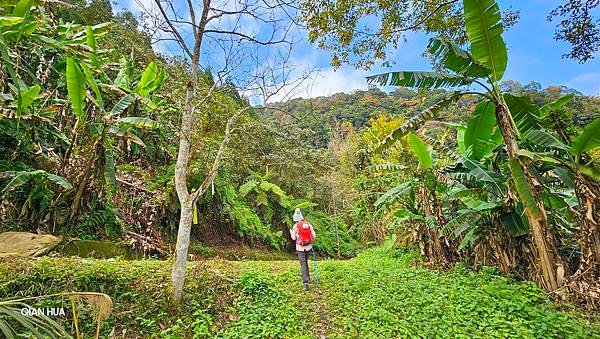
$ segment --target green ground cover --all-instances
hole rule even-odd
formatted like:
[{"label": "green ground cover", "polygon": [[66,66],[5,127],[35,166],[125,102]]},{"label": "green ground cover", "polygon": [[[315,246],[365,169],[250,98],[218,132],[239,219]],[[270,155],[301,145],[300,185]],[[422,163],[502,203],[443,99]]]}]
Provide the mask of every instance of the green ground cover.
[{"label": "green ground cover", "polygon": [[[296,338],[325,337],[448,337],[589,338],[600,337],[600,324],[584,318],[579,311],[559,311],[533,283],[512,283],[488,269],[478,273],[459,267],[447,272],[436,272],[420,268],[412,254],[375,249],[363,253],[350,261],[326,260],[319,261],[320,286],[304,293],[299,282],[298,264],[294,261],[239,261],[211,260],[190,262],[183,305],[175,306],[169,300],[169,283],[170,265],[169,261],[147,260],[140,261],[49,258],[0,262],[0,300],[67,291],[97,291],[109,294],[114,300],[114,311],[102,328],[102,335],[127,338],[282,337]],[[90,335],[95,327],[91,314],[82,307],[80,325]],[[37,306],[67,307],[69,301],[50,299]],[[63,321],[69,327],[69,315]]]}]

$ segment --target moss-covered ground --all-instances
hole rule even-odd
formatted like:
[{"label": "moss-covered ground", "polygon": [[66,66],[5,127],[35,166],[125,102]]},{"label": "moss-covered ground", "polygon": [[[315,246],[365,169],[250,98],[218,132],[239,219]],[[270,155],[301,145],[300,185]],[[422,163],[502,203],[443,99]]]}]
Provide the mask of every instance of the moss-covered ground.
[{"label": "moss-covered ground", "polygon": [[[154,260],[133,261],[66,258],[49,258],[0,262],[0,300],[68,291],[99,291],[111,296],[114,303],[113,312],[102,328],[102,337],[131,338],[194,338],[215,337],[238,338],[323,338],[370,337],[392,338],[433,337],[524,338],[600,338],[600,326],[579,310],[559,311],[533,283],[513,283],[487,269],[477,273],[460,267],[447,272],[436,272],[417,267],[411,253],[391,252],[378,249],[365,252],[350,261],[322,260],[318,263],[319,287],[314,286],[305,293],[301,287],[297,261],[228,261],[216,259],[190,262],[185,289],[185,302],[175,306],[170,300],[170,262]],[[82,304],[79,323],[89,338],[92,334],[95,322]],[[71,328],[68,300],[49,299],[35,306],[65,307],[67,314],[62,323]]]}]

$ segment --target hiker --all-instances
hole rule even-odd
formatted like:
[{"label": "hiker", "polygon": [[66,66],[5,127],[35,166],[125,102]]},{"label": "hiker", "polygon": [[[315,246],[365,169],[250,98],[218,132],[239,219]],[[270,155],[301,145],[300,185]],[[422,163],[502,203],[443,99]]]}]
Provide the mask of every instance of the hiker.
[{"label": "hiker", "polygon": [[300,209],[296,207],[293,217],[294,224],[290,232],[291,237],[296,243],[296,249],[300,265],[302,277],[304,285],[304,289],[307,289],[310,282],[310,276],[309,272],[308,259],[311,253],[313,246],[312,244],[316,238],[316,234],[311,224],[307,221],[305,221]]}]

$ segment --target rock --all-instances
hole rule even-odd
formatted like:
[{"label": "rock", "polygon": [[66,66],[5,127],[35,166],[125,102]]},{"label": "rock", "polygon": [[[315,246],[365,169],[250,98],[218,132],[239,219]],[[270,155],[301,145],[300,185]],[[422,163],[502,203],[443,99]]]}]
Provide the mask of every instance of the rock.
[{"label": "rock", "polygon": [[24,232],[5,232],[0,234],[0,258],[13,257],[33,257],[42,255],[48,252],[61,241],[61,237],[57,237],[50,235],[40,235]]}]

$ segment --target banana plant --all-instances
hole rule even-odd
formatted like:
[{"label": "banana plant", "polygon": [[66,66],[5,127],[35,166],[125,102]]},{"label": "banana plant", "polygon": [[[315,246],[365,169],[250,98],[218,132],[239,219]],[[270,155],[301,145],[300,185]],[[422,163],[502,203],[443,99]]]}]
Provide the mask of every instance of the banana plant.
[{"label": "banana plant", "polygon": [[[109,197],[114,192],[116,185],[114,154],[114,149],[107,135],[111,135],[118,138],[123,138],[144,148],[144,143],[136,133],[136,129],[153,130],[160,127],[159,123],[147,117],[133,116],[121,117],[122,113],[138,101],[147,100],[147,96],[158,90],[164,81],[164,70],[159,73],[155,63],[151,63],[142,74],[141,78],[134,89],[124,88],[125,94],[110,110],[106,110],[100,89],[96,79],[86,63],[72,57],[68,57],[66,71],[67,87],[73,112],[77,119],[74,130],[72,148],[78,132],[86,126],[94,138],[92,148],[92,154],[87,169],[79,183],[71,208],[71,219],[77,213],[81,197],[89,179],[94,162],[102,162],[104,170],[103,174]],[[91,109],[87,102],[87,91],[88,85],[95,94],[95,98],[90,100],[93,109],[98,110],[99,119],[88,119],[86,110]],[[117,86],[117,80],[123,88],[124,78],[121,71],[112,86]],[[128,84],[131,80],[126,79]]]},{"label": "banana plant", "polygon": [[[417,168],[411,168],[407,166],[396,164],[380,164],[372,167],[376,170],[411,171],[412,178],[397,184],[384,193],[374,204],[377,209],[390,209],[394,212],[392,223],[404,223],[410,220],[414,226],[411,229],[413,240],[419,244],[422,254],[434,262],[445,267],[449,267],[455,255],[455,247],[446,234],[440,233],[446,226],[447,221],[443,213],[443,207],[440,198],[448,189],[445,183],[440,179],[441,173],[434,160],[433,154],[429,149],[426,143],[415,133],[409,132],[405,137],[410,149],[417,161]],[[397,208],[399,202],[401,207]]]},{"label": "banana plant", "polygon": [[18,41],[23,35],[30,35],[35,28],[35,20],[30,14],[31,9],[33,4],[33,0],[21,0],[13,6],[11,16],[0,16],[0,56],[12,80],[8,85],[13,92],[14,96],[9,93],[3,93],[3,101],[12,101],[8,105],[9,108],[14,108],[17,116],[28,109],[36,98],[37,99],[40,92],[40,85],[27,86],[18,74],[17,64],[15,61],[16,56],[9,48],[9,43],[12,39]]},{"label": "banana plant", "polygon": [[0,198],[3,198],[10,193],[17,190],[21,187],[27,187],[27,197],[23,203],[20,212],[22,216],[31,211],[32,214],[42,215],[52,204],[52,200],[54,192],[48,184],[51,183],[66,190],[72,189],[72,186],[66,178],[41,170],[37,170],[29,171],[26,170],[22,171],[8,171],[0,172],[0,178],[9,178],[10,180],[0,193]]},{"label": "banana plant", "polygon": [[[138,102],[144,103],[144,107],[148,107],[152,102],[147,98],[161,87],[165,79],[165,73],[164,69],[160,71],[154,62],[150,63],[133,89],[128,87],[134,82],[127,61],[121,63],[121,68],[114,81],[110,81],[103,71],[104,64],[97,47],[97,37],[92,28],[88,26],[85,31],[85,42],[91,50],[87,58],[81,58],[70,56],[66,58],[66,83],[72,110],[77,120],[74,128],[72,140],[69,150],[74,146],[79,132],[86,127],[93,139],[92,146],[92,152],[87,169],[80,181],[75,196],[71,205],[71,219],[77,213],[81,197],[89,179],[93,165],[97,162],[104,168],[103,175],[107,194],[109,198],[116,189],[116,183],[114,154],[115,150],[108,135],[124,139],[141,147],[146,146],[136,132],[137,129],[152,130],[159,128],[159,123],[147,117],[135,116],[120,117],[123,113]],[[102,90],[104,87],[124,94],[109,111],[106,107]],[[93,92],[94,96],[88,96],[87,88]],[[66,152],[63,162],[67,160],[70,152]],[[93,117],[87,117],[90,110],[94,112]]]},{"label": "banana plant", "polygon": [[[53,53],[61,59],[64,54],[73,55],[83,58],[89,57],[90,43],[95,54],[102,58],[106,58],[106,53],[95,48],[95,41],[90,40],[88,32],[100,36],[107,33],[101,31],[107,24],[85,27],[73,24],[60,24],[54,27],[48,24],[49,18],[41,6],[35,6],[35,0],[21,0],[11,5],[2,5],[10,16],[0,16],[0,58],[5,66],[10,80],[7,85],[11,92],[0,92],[0,100],[7,102],[4,106],[8,108],[7,112],[18,118],[25,114],[29,115],[35,111],[35,101],[45,98],[44,87],[44,80],[40,79],[36,73],[36,67],[28,62],[21,61],[21,55],[33,55],[40,56],[44,53]],[[23,54],[17,50],[24,47],[24,40],[42,47],[41,51],[34,49]]]},{"label": "banana plant", "polygon": [[[521,150],[521,154],[543,165],[549,173],[560,178],[564,185],[573,188],[578,198],[579,206],[578,221],[581,227],[580,236],[581,257],[578,272],[582,272],[598,266],[600,262],[600,228],[598,224],[600,220],[600,172],[591,155],[594,151],[600,148],[600,119],[596,119],[584,127],[580,134],[573,138],[570,146],[564,143],[548,131],[535,129],[527,132],[525,139],[536,152]],[[596,268],[595,275],[600,276]]]},{"label": "banana plant", "polygon": [[[463,0],[464,16],[469,47],[468,52],[441,36],[431,39],[427,51],[440,62],[445,71],[441,72],[419,72],[405,71],[386,73],[368,77],[368,82],[372,84],[400,86],[426,89],[439,88],[453,88],[457,90],[452,96],[429,110],[434,113],[439,112],[457,97],[468,94],[477,95],[482,99],[483,104],[479,105],[471,119],[476,119],[480,115],[481,122],[473,121],[472,125],[483,130],[469,135],[473,153],[478,156],[498,141],[498,134],[482,132],[496,129],[501,136],[508,157],[507,161],[512,183],[522,204],[532,232],[532,239],[535,246],[536,259],[541,269],[540,283],[548,290],[555,290],[562,285],[561,272],[564,272],[564,265],[556,250],[548,223],[547,214],[534,183],[535,179],[528,167],[527,161],[519,156],[518,139],[529,130],[541,128],[540,113],[529,97],[520,97],[501,92],[500,84],[508,64],[508,55],[506,45],[502,37],[503,29],[501,14],[498,4],[493,0]],[[405,134],[408,126],[401,126],[382,142],[382,146],[386,146]],[[477,86],[482,90],[469,90],[473,86]]]}]

